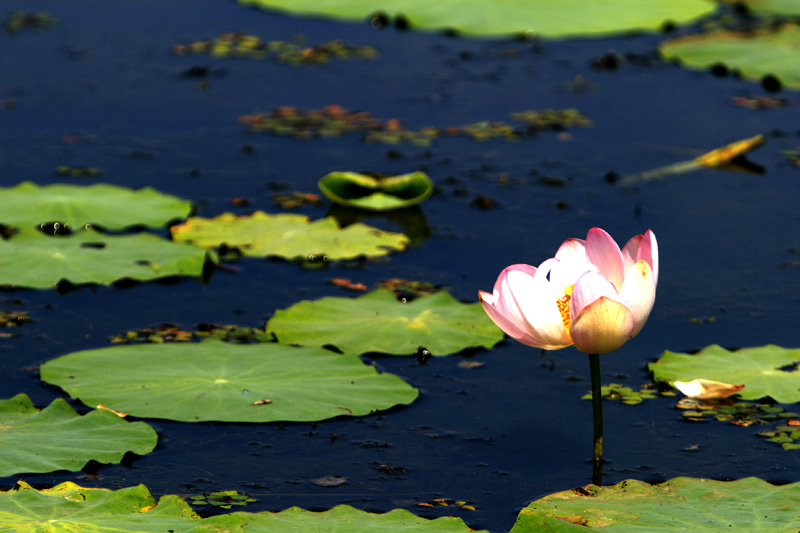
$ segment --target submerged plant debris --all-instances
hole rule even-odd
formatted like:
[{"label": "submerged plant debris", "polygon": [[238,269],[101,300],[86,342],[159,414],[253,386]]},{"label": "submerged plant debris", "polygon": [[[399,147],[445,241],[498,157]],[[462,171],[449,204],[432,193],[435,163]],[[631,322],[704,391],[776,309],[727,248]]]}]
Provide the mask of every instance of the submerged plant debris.
[{"label": "submerged plant debris", "polygon": [[235,490],[228,490],[224,491],[205,492],[201,495],[188,496],[188,503],[195,507],[206,506],[211,506],[222,509],[230,509],[235,506],[243,506],[258,501],[246,494]]},{"label": "submerged plant debris", "polygon": [[521,127],[501,122],[484,121],[461,126],[431,126],[413,130],[408,129],[399,119],[382,120],[365,111],[349,111],[335,103],[322,108],[305,111],[295,107],[281,106],[270,112],[239,116],[239,122],[254,132],[263,132],[303,139],[337,137],[352,133],[362,134],[363,141],[396,144],[407,142],[420,146],[430,146],[434,139],[444,136],[466,136],[476,141],[499,139],[515,141],[543,130],[561,130],[573,126],[587,127],[592,125],[592,121],[584,116],[576,109],[545,110],[539,111],[528,110],[511,114],[514,120],[524,123]]},{"label": "submerged plant debris", "polygon": [[128,331],[124,333],[112,336],[110,342],[114,344],[155,343],[178,342],[195,342],[211,338],[215,338],[227,342],[249,343],[258,342],[269,342],[272,338],[266,334],[263,328],[256,328],[234,325],[226,325],[206,323],[200,323],[192,330],[182,328],[175,324],[163,324],[151,327]]},{"label": "submerged plant debris", "polygon": [[377,49],[371,46],[361,46],[349,45],[338,39],[323,43],[307,44],[304,36],[296,36],[292,42],[274,40],[266,41],[260,37],[242,32],[222,33],[216,38],[205,41],[198,41],[185,45],[174,45],[171,49],[174,55],[183,56],[206,54],[216,58],[243,57],[262,60],[271,57],[280,62],[295,65],[315,65],[328,62],[334,59],[371,59],[377,57],[378,53]]},{"label": "submerged plant debris", "polygon": [[786,450],[800,449],[800,414],[788,411],[781,405],[743,401],[735,402],[731,400],[702,400],[683,398],[676,403],[677,408],[682,410],[682,417],[687,420],[697,422],[715,420],[743,427],[760,426],[775,424],[774,428],[758,432],[757,435],[764,437],[770,442],[779,444]]},{"label": "submerged plant debris", "polygon": [[[628,405],[636,405],[647,399],[653,399],[662,396],[674,396],[675,394],[668,391],[664,392],[659,392],[658,388],[651,384],[643,384],[638,391],[632,388],[621,384],[612,383],[606,386],[602,386],[601,391],[603,399],[610,400],[619,400]],[[591,400],[592,396],[591,391],[580,398],[583,400]]]},{"label": "submerged plant debris", "polygon": [[32,29],[41,31],[49,28],[56,24],[57,19],[45,11],[35,12],[30,12],[18,10],[13,12],[5,18],[0,20],[0,25],[6,33],[13,34],[25,29]]}]

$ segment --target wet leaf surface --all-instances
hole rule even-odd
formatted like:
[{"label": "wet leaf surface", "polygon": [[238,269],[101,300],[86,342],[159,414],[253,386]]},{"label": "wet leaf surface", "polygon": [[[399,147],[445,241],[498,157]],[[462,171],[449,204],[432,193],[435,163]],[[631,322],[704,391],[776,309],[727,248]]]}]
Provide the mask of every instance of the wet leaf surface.
[{"label": "wet leaf surface", "polygon": [[0,202],[4,206],[0,216],[0,223],[18,227],[36,227],[43,223],[58,221],[77,229],[89,225],[96,225],[108,230],[120,230],[133,226],[160,227],[171,221],[185,218],[191,212],[191,202],[161,193],[150,187],[135,190],[108,184],[98,184],[87,186],[64,184],[38,185],[31,182],[25,182],[12,187],[0,188]]},{"label": "wet leaf surface", "polygon": [[769,397],[780,403],[794,403],[800,401],[800,375],[795,368],[800,359],[800,350],[771,345],[729,351],[717,345],[711,345],[694,354],[665,351],[661,358],[647,365],[654,378],[658,382],[687,381],[700,378],[729,383],[744,384],[745,388],[739,392],[742,399],[751,400]]},{"label": "wet leaf surface", "polygon": [[444,291],[405,302],[398,301],[391,291],[379,289],[357,298],[327,297],[312,301],[302,301],[284,310],[278,310],[267,323],[266,330],[283,343],[317,346],[332,345],[345,353],[356,355],[371,352],[394,355],[412,355],[422,346],[435,356],[444,356],[472,347],[480,346],[488,348],[502,340],[504,334],[487,318],[479,303],[467,304],[459,302]]},{"label": "wet leaf surface", "polygon": [[294,14],[330,17],[352,21],[368,21],[374,27],[382,27],[392,23],[400,29],[449,30],[454,33],[472,36],[504,36],[525,35],[550,38],[573,36],[593,36],[646,29],[659,31],[666,22],[675,23],[686,22],[709,13],[714,8],[707,3],[695,0],[674,0],[667,5],[657,4],[642,6],[619,0],[608,1],[599,5],[573,0],[564,0],[554,3],[543,0],[498,0],[489,3],[478,0],[442,0],[436,5],[423,0],[384,0],[380,5],[367,1],[346,2],[309,0],[238,0],[243,4],[284,11]]},{"label": "wet leaf surface", "polygon": [[8,239],[0,240],[0,285],[43,289],[56,287],[65,281],[72,285],[91,284],[109,285],[124,279],[146,281],[167,277],[184,276],[200,278],[206,265],[216,262],[216,255],[196,246],[172,242],[151,234],[142,233],[133,235],[105,235],[92,230],[81,229],[71,235],[47,235],[37,229],[24,228]]},{"label": "wet leaf surface", "polygon": [[359,223],[341,228],[333,217],[311,221],[308,217],[294,214],[268,214],[260,211],[246,216],[236,216],[228,212],[211,219],[191,217],[184,223],[171,228],[173,238],[177,241],[191,242],[209,248],[222,246],[235,247],[245,255],[262,257],[275,256],[293,260],[306,260],[317,256],[332,260],[349,259],[365,256],[378,256],[405,249],[409,239],[403,234],[387,232]]},{"label": "wet leaf surface", "polygon": [[546,496],[528,505],[520,515],[511,533],[544,532],[575,532],[607,529],[611,531],[688,530],[700,533],[733,530],[769,532],[784,532],[800,527],[800,520],[792,510],[800,494],[800,483],[775,486],[754,477],[729,482],[679,477],[654,486],[637,480],[628,480],[609,487],[589,486]]},{"label": "wet leaf surface", "polygon": [[125,345],[72,353],[51,360],[39,367],[42,380],[62,388],[72,396],[90,405],[102,404],[138,417],[159,418],[190,422],[211,421],[246,422],[301,421],[321,420],[341,416],[358,416],[412,402],[420,392],[395,375],[380,373],[357,358],[344,356],[319,348],[302,348],[276,344],[233,344],[212,339],[197,343],[176,343]]},{"label": "wet leaf surface", "polygon": [[710,68],[716,64],[723,64],[729,69],[737,69],[743,77],[756,81],[762,81],[769,90],[778,90],[783,86],[793,89],[800,89],[800,75],[797,71],[797,50],[800,45],[800,26],[788,23],[774,29],[757,30],[752,32],[733,32],[725,30],[719,30],[704,34],[680,37],[665,42],[659,48],[666,59],[679,59],[683,65],[695,68]]},{"label": "wet leaf surface", "polygon": [[101,533],[110,533],[122,530],[146,533],[160,533],[167,531],[215,532],[222,531],[268,531],[278,533],[301,531],[312,533],[326,533],[345,530],[355,533],[379,532],[428,533],[466,533],[472,531],[459,518],[440,518],[432,521],[417,517],[407,511],[396,510],[383,514],[373,514],[343,505],[324,512],[313,512],[295,507],[276,513],[253,513],[237,512],[202,519],[186,502],[176,495],[166,495],[156,501],[144,485],[117,490],[85,488],[69,482],[39,491],[21,480],[13,490],[0,493],[0,518],[6,526],[18,529],[26,529],[46,521],[52,521],[72,530],[89,530]]},{"label": "wet leaf surface", "polygon": [[0,448],[4,451],[0,455],[0,478],[16,474],[47,472],[61,470],[80,471],[90,460],[102,463],[119,463],[128,451],[142,455],[152,452],[156,445],[158,438],[154,429],[143,422],[126,422],[116,415],[104,410],[95,410],[81,416],[62,399],[56,399],[47,407],[41,410],[36,408],[26,394],[19,394],[12,398],[0,401]]}]

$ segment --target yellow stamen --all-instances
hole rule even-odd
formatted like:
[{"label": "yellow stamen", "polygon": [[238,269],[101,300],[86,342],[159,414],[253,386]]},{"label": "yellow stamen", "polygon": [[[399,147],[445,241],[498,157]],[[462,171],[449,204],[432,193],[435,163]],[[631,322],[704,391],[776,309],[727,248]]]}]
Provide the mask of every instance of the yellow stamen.
[{"label": "yellow stamen", "polygon": [[570,314],[570,301],[574,283],[564,289],[564,296],[556,300],[556,304],[561,315],[562,322],[568,334],[569,332],[571,323]]}]

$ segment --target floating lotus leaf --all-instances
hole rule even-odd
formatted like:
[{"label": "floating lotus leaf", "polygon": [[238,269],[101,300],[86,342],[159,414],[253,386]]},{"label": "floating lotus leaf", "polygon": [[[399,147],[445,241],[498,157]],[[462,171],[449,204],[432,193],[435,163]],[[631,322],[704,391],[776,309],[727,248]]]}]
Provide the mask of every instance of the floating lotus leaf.
[{"label": "floating lotus leaf", "polygon": [[800,15],[800,4],[795,0],[721,0],[727,4],[742,5],[755,12],[791,15]]},{"label": "floating lotus leaf", "polygon": [[[47,408],[40,410],[36,409],[26,394],[20,394],[12,398],[0,402],[0,477],[26,473],[42,473],[60,470],[80,471],[91,459],[100,463],[118,463],[127,451],[142,455],[149,453],[155,448],[158,438],[154,429],[142,422],[128,422],[106,410],[96,410],[80,417],[63,399],[56,399]],[[6,523],[1,517],[0,523]]]},{"label": "floating lotus leaf", "polygon": [[0,493],[0,522],[10,531],[90,531],[94,533],[117,533],[124,531],[143,533],[163,533],[167,531],[202,533],[218,533],[222,531],[268,531],[272,533],[285,533],[301,531],[308,533],[331,533],[345,531],[349,533],[467,533],[472,531],[459,518],[445,517],[429,520],[418,517],[405,510],[397,509],[384,514],[374,514],[341,505],[324,512],[312,512],[295,507],[276,513],[265,512],[257,513],[238,512],[201,519],[182,498],[176,495],[163,496],[157,503],[144,484],[114,491],[106,489],[85,488],[68,481],[49,489],[37,490],[21,480],[14,490]]},{"label": "floating lotus leaf", "polygon": [[184,276],[201,277],[206,260],[215,261],[216,256],[202,248],[181,243],[174,243],[151,234],[119,235],[108,235],[89,230],[81,229],[74,234],[65,236],[49,236],[36,229],[24,228],[10,238],[0,240],[0,285],[36,288],[51,288],[64,279],[75,285],[90,283],[109,284],[122,279],[131,279],[143,281],[172,276]]},{"label": "floating lotus leaf", "polygon": [[223,244],[240,249],[245,256],[276,256],[297,260],[306,259],[310,256],[326,256],[330,259],[349,259],[361,256],[376,256],[385,255],[394,250],[403,250],[410,240],[403,234],[387,232],[359,223],[341,229],[333,216],[311,222],[306,216],[295,214],[280,214],[272,215],[259,211],[247,216],[237,216],[230,213],[225,213],[213,219],[190,217],[185,223],[172,227],[173,238],[177,241],[190,241],[205,247],[217,247]]},{"label": "floating lotus leaf", "polygon": [[213,340],[198,343],[179,343],[128,345],[75,352],[44,363],[40,369],[41,379],[62,389],[89,405],[101,404],[137,417],[161,418],[188,422],[209,421],[243,422],[316,421],[343,415],[363,415],[400,404],[410,404],[419,392],[395,375],[381,373],[357,359],[318,348],[301,348],[272,343],[242,345]]},{"label": "floating lotus leaf", "polygon": [[678,477],[657,485],[634,480],[627,480],[608,487],[589,486],[552,494],[533,502],[522,510],[510,533],[584,533],[588,531],[637,532],[652,531],[690,531],[694,533],[717,533],[723,531],[741,531],[767,533],[784,533],[800,529],[800,515],[796,512],[800,501],[800,482],[776,487],[756,477],[726,482],[704,479]]},{"label": "floating lotus leaf", "polygon": [[470,304],[461,303],[444,291],[402,303],[389,290],[379,289],[357,298],[325,297],[315,301],[302,301],[284,310],[278,310],[267,323],[266,331],[275,335],[279,342],[312,346],[333,345],[345,353],[352,354],[375,352],[396,355],[414,354],[422,346],[433,355],[441,356],[458,352],[469,347],[491,347],[503,339],[503,332],[493,324],[478,303]]},{"label": "floating lotus leaf", "polygon": [[655,381],[671,382],[678,381],[688,382],[698,378],[736,384],[744,384],[745,388],[738,393],[742,399],[753,400],[768,396],[780,403],[789,403],[800,402],[800,349],[789,349],[774,345],[769,345],[729,351],[717,345],[710,345],[694,355],[665,351],[660,359],[648,365]]},{"label": "floating lotus leaf", "polygon": [[65,184],[39,185],[29,182],[25,182],[13,187],[0,189],[0,224],[17,227],[38,227],[41,223],[54,222],[65,223],[75,229],[91,224],[110,230],[119,230],[133,226],[163,226],[172,220],[185,218],[191,212],[191,203],[173,196],[166,195],[148,187],[137,190],[106,184],[83,186]]},{"label": "floating lotus leaf", "polygon": [[706,34],[678,37],[662,43],[659,48],[661,54],[667,59],[678,59],[686,66],[696,68],[707,68],[720,63],[730,68],[739,70],[744,77],[754,80],[759,80],[766,75],[772,75],[778,78],[785,87],[800,90],[800,69],[798,69],[798,56],[800,48],[800,26],[793,24],[785,24],[777,29],[762,30],[745,33],[738,33],[725,30],[714,31]]},{"label": "floating lotus leaf", "polygon": [[332,172],[320,179],[318,184],[321,191],[331,200],[337,203],[369,210],[382,211],[408,207],[420,203],[429,197],[433,191],[433,183],[424,172],[418,171],[408,174],[383,177],[378,177],[352,172]]},{"label": "floating lotus leaf", "polygon": [[530,33],[547,38],[574,36],[591,36],[641,30],[658,30],[667,22],[684,23],[711,13],[715,7],[713,3],[702,0],[674,0],[654,2],[632,2],[628,0],[606,0],[602,2],[589,2],[582,0],[439,0],[435,2],[428,0],[383,0],[379,3],[372,0],[238,0],[243,4],[284,11],[294,14],[328,17],[350,21],[364,21],[379,14],[395,20],[401,17],[412,28],[427,30],[451,29],[468,36],[508,36]]}]

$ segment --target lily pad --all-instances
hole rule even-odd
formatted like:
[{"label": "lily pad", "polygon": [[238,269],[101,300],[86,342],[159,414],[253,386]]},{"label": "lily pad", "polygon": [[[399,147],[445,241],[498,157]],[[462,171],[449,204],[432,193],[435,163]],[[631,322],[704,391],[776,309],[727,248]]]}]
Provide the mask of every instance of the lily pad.
[{"label": "lily pad", "polygon": [[10,238],[0,240],[0,285],[43,289],[53,287],[64,279],[75,285],[93,283],[108,285],[123,278],[143,281],[172,276],[184,276],[201,277],[206,261],[216,261],[215,255],[200,247],[168,241],[152,234],[114,235],[101,234],[95,231],[81,229],[74,234],[66,236],[49,236],[36,229],[24,228]]},{"label": "lily pad", "polygon": [[769,345],[729,351],[717,345],[710,345],[694,355],[667,351],[655,362],[647,364],[653,375],[654,380],[663,382],[686,381],[697,379],[707,379],[727,383],[744,384],[745,388],[738,393],[743,400],[754,400],[768,396],[780,403],[791,403],[800,402],[800,372],[797,367],[800,362],[800,349],[789,349],[774,345]]},{"label": "lily pad", "polygon": [[158,438],[154,429],[143,422],[128,422],[107,410],[96,410],[82,416],[77,413],[62,399],[56,399],[47,407],[41,410],[36,409],[26,394],[20,394],[12,398],[0,401],[0,457],[0,477],[26,473],[42,473],[60,470],[79,471],[91,460],[101,463],[119,463],[127,451],[141,455],[149,453],[155,448]]},{"label": "lily pad", "polygon": [[387,0],[377,3],[372,0],[238,0],[242,4],[283,11],[294,14],[327,17],[351,21],[365,21],[374,16],[376,26],[392,18],[396,24],[424,30],[453,30],[463,35],[484,37],[529,34],[550,38],[573,36],[593,36],[640,30],[659,30],[666,22],[685,23],[713,12],[713,3],[701,0],[671,0],[667,2],[631,2],[627,0],[607,0],[603,2],[588,2],[581,0],[494,0],[490,2],[483,0]]},{"label": "lily pad", "polygon": [[365,365],[360,360],[318,348],[302,348],[272,343],[239,345],[210,339],[199,343],[178,343],[125,345],[71,353],[44,363],[40,369],[41,379],[62,389],[89,405],[101,404],[137,417],[161,418],[188,422],[211,421],[242,422],[315,421],[343,415],[358,416],[412,402],[420,393],[395,375],[379,373],[374,367]]},{"label": "lily pad", "polygon": [[302,301],[284,310],[278,310],[267,323],[266,331],[275,335],[279,342],[312,346],[333,345],[346,354],[358,354],[373,352],[395,355],[411,355],[424,346],[432,355],[442,356],[458,352],[470,347],[491,347],[503,339],[503,334],[484,313],[479,303],[469,304],[461,303],[445,291],[404,302],[398,301],[392,292],[380,288],[357,298],[325,297],[315,301]]},{"label": "lily pad", "polygon": [[382,211],[407,207],[421,203],[433,193],[433,183],[424,172],[417,171],[412,173],[394,176],[377,177],[353,172],[332,172],[320,179],[318,184],[321,191],[331,200],[337,203],[369,210]]},{"label": "lily pad", "polygon": [[70,226],[74,229],[90,224],[109,230],[119,230],[133,226],[160,227],[173,220],[186,218],[191,211],[191,203],[173,196],[163,194],[149,187],[135,190],[108,184],[96,184],[88,186],[57,184],[40,186],[31,182],[24,182],[9,188],[0,188],[0,203],[3,207],[0,217],[0,223],[17,227],[37,227],[43,223],[56,221]]},{"label": "lily pad", "polygon": [[683,65],[694,68],[707,68],[721,63],[732,69],[738,69],[745,78],[757,81],[768,75],[776,76],[785,88],[800,89],[800,69],[798,69],[798,50],[800,50],[800,26],[793,24],[785,24],[776,29],[760,30],[746,33],[718,30],[705,34],[679,37],[666,41],[659,46],[660,53],[667,59],[679,59]]},{"label": "lily pad", "polygon": [[342,228],[332,216],[310,222],[308,217],[296,214],[280,214],[272,215],[259,211],[247,216],[237,216],[228,212],[212,219],[191,217],[184,223],[171,228],[175,241],[189,241],[205,247],[217,247],[223,245],[240,249],[243,254],[249,256],[276,256],[294,260],[304,260],[311,256],[325,256],[332,260],[385,255],[394,250],[403,250],[410,240],[403,234],[387,232],[359,223]]},{"label": "lily pad", "polygon": [[405,510],[397,509],[384,514],[374,514],[341,505],[324,512],[314,512],[294,507],[275,513],[266,512],[258,513],[237,512],[201,519],[184,500],[176,495],[163,496],[157,503],[144,484],[114,491],[106,489],[85,488],[68,481],[49,489],[37,490],[21,480],[14,490],[0,493],[0,523],[14,531],[45,531],[43,524],[50,524],[47,530],[90,531],[94,533],[116,533],[123,531],[142,533],[162,533],[166,531],[190,531],[194,533],[217,533],[221,531],[268,531],[274,533],[286,533],[300,531],[308,533],[330,533],[341,531],[356,533],[464,533],[473,532],[458,517],[444,517],[431,520],[418,517]]},{"label": "lily pad", "polygon": [[707,533],[725,531],[742,531],[766,533],[782,533],[799,530],[800,522],[797,507],[800,502],[800,482],[776,487],[756,477],[726,482],[704,479],[678,477],[657,485],[652,485],[636,480],[627,480],[606,488],[591,485],[581,488],[552,494],[533,502],[522,510],[510,533],[556,532],[560,533],[605,530],[617,532],[668,531],[690,531],[694,533]]}]

